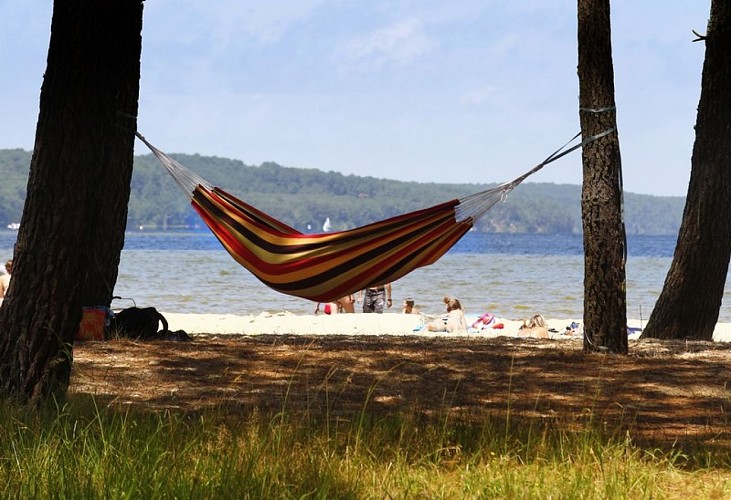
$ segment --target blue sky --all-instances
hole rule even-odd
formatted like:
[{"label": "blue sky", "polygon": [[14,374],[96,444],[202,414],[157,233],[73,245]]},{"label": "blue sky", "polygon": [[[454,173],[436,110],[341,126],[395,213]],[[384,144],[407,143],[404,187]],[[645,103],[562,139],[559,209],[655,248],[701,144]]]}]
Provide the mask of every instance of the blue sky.
[{"label": "blue sky", "polygon": [[[171,153],[196,153],[238,159],[253,166],[269,160],[282,165],[409,181],[475,183],[509,181],[530,168],[579,131],[576,26],[576,1],[498,0],[411,1],[245,0],[149,0],[145,1],[139,129],[157,147]],[[705,32],[711,2],[682,1],[613,1],[612,22],[616,96],[625,191],[661,195],[686,195],[704,51],[703,43],[692,43],[692,31]],[[51,21],[51,0],[0,0],[0,148],[32,149]],[[532,176],[535,182],[582,183],[579,151]],[[147,153],[139,142],[135,153]]]}]

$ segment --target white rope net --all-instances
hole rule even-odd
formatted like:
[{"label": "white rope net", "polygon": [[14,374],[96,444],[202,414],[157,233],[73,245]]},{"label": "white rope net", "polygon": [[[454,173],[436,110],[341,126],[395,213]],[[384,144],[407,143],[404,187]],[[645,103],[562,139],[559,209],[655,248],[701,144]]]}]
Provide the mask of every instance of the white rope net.
[{"label": "white rope net", "polygon": [[136,131],[136,136],[143,141],[169,173],[185,193],[192,199],[196,186],[200,185],[210,190],[214,187],[207,181],[158,149],[151,144],[140,134]]}]

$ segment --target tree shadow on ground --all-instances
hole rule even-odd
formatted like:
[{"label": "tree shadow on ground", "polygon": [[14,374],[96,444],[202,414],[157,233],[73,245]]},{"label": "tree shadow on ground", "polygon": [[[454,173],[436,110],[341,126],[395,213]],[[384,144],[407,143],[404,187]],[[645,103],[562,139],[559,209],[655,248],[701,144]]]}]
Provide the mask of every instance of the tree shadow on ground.
[{"label": "tree shadow on ground", "polygon": [[731,345],[706,342],[662,342],[650,340],[631,342],[629,356],[583,354],[580,340],[549,340],[509,338],[435,338],[380,336],[197,335],[192,342],[140,342],[125,340],[76,344],[70,393],[93,396],[105,404],[149,410],[171,409],[193,411],[209,409],[307,412],[332,416],[349,416],[366,408],[377,414],[404,412],[449,416],[451,420],[475,420],[506,415],[569,426],[590,422],[628,430],[635,439],[713,443],[726,447],[729,438],[727,413],[731,400],[728,384],[731,374]]}]

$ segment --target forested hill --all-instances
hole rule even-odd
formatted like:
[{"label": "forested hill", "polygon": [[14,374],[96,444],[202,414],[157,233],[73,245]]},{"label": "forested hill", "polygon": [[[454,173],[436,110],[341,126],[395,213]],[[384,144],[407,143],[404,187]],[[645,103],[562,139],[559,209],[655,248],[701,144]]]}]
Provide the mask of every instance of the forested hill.
[{"label": "forested hill", "polygon": [[[280,166],[274,163],[265,163],[259,166],[248,166],[237,160],[195,155],[170,155],[213,184],[220,186],[245,201],[303,232],[321,232],[324,219],[330,218],[333,230],[347,229],[477,192],[495,186],[483,184],[445,184],[406,182]],[[580,202],[581,188],[576,185],[525,182],[511,193],[506,201],[495,206],[478,223],[476,230],[489,232],[581,234]],[[135,157],[128,221],[128,229],[176,229],[201,227],[201,221],[177,185],[151,154]],[[625,219],[628,234],[677,234],[684,204],[683,197],[659,197],[626,193],[625,198]],[[24,200],[31,153],[18,149],[0,150],[0,229],[20,220]]]}]

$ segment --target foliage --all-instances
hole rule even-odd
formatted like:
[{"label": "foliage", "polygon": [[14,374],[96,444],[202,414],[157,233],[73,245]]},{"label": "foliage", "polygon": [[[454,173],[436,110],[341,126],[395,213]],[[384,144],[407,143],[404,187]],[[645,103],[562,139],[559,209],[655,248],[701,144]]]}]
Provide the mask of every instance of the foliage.
[{"label": "foliage", "polygon": [[18,149],[11,149],[9,150],[0,150],[0,223],[2,223],[4,228],[7,224],[20,221],[21,216],[26,195],[26,187],[30,165],[31,153]]},{"label": "foliage", "polygon": [[[256,166],[248,166],[237,160],[196,155],[171,155],[176,159],[214,185],[218,185],[245,201],[303,232],[316,232],[321,230],[324,220],[329,217],[335,230],[348,229],[448,200],[465,196],[495,186],[482,184],[445,184],[406,182],[280,166],[271,162]],[[476,230],[485,232],[581,234],[580,198],[582,189],[575,185],[526,182],[511,193],[506,201],[495,206],[477,223]],[[188,200],[151,154],[135,157],[127,229],[150,228],[172,229],[201,227],[202,223],[190,206]],[[627,234],[677,234],[684,203],[682,197],[660,197],[628,193],[625,197]],[[0,227],[20,221],[31,154],[22,150],[0,150]]]}]

